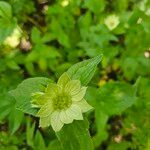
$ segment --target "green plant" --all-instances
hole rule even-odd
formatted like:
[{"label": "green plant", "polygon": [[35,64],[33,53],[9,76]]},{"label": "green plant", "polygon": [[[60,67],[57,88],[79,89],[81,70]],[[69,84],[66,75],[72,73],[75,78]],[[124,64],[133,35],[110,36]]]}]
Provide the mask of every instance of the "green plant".
[{"label": "green plant", "polygon": [[[150,37],[150,4],[149,0],[117,0],[113,1],[109,0],[47,0],[1,0],[0,3],[0,100],[0,149],[5,150],[9,149],[20,150],[24,149],[35,150],[39,149],[50,150],[74,149],[117,150],[115,149],[124,150],[149,150],[150,137],[149,128],[150,124],[149,120],[150,112],[149,95],[150,71],[150,45],[149,41]],[[50,85],[57,86],[55,83],[65,72],[72,82],[81,83],[81,87],[87,87],[83,94],[86,104],[87,109],[94,108],[84,113],[79,113],[78,119],[84,120],[76,120],[63,118],[65,123],[59,132],[55,132],[50,124],[49,119],[41,122],[43,114],[39,113],[45,98],[47,89]],[[59,95],[57,91],[52,101],[58,102],[59,96],[63,97],[64,92]],[[72,96],[66,104],[66,98],[62,99],[68,109],[72,102]],[[103,55],[103,59],[99,64],[101,52]],[[64,104],[60,103],[59,108],[64,107]],[[75,84],[71,84],[73,89]],[[66,96],[71,95],[65,93]],[[42,127],[39,127],[40,123]]]}]

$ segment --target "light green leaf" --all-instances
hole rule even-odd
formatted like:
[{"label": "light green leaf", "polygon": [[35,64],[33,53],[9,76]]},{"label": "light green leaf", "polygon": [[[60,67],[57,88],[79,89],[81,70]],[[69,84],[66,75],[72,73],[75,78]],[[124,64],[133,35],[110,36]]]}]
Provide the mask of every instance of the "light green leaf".
[{"label": "light green leaf", "polygon": [[72,124],[66,125],[63,127],[61,131],[56,134],[61,144],[63,149],[66,150],[93,150],[93,146],[92,143],[88,130],[88,122],[84,121],[74,121]]},{"label": "light green leaf", "polygon": [[72,79],[77,79],[81,81],[82,85],[87,85],[89,83],[93,76],[95,72],[97,66],[100,62],[102,59],[102,55],[100,55],[91,59],[80,62],[72,66],[67,72],[71,78]]},{"label": "light green leaf", "polygon": [[31,104],[31,97],[32,93],[43,91],[45,86],[49,83],[51,82],[51,80],[47,78],[41,77],[37,77],[35,78],[30,78],[25,80],[20,84],[19,84],[15,90],[10,91],[10,94],[15,98],[16,102],[16,108],[24,112],[24,113],[33,114],[31,115],[36,115],[37,111],[37,109],[32,107]]}]

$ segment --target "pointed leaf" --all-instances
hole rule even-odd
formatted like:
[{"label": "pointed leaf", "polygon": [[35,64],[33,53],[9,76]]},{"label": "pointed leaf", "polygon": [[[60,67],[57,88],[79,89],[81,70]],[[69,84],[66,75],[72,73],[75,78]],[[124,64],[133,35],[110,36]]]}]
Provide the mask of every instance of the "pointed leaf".
[{"label": "pointed leaf", "polygon": [[87,85],[89,83],[93,76],[95,72],[97,66],[100,62],[102,59],[102,55],[100,55],[91,59],[80,62],[72,66],[67,72],[71,78],[72,79],[77,79],[81,81],[82,85]]},{"label": "pointed leaf", "polygon": [[35,78],[30,78],[25,80],[20,84],[19,84],[15,90],[10,91],[10,94],[15,98],[16,102],[16,108],[24,112],[24,113],[33,114],[31,115],[36,115],[37,111],[37,109],[32,107],[31,102],[31,97],[32,93],[39,92],[40,92],[44,90],[46,85],[50,82],[51,82],[51,80],[47,78],[41,77],[37,77]]}]

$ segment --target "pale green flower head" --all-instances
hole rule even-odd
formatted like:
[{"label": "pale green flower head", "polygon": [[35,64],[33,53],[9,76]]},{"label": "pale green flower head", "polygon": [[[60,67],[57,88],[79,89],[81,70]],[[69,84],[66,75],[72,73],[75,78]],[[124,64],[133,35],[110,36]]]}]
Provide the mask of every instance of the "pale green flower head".
[{"label": "pale green flower head", "polygon": [[61,2],[61,6],[64,7],[68,6],[70,2],[70,0],[64,0]]},{"label": "pale green flower head", "polygon": [[119,18],[117,15],[113,14],[114,15],[109,15],[104,21],[105,25],[107,26],[109,30],[111,30],[115,29],[118,25],[120,23]]},{"label": "pale green flower head", "polygon": [[4,40],[3,44],[8,46],[12,48],[14,48],[18,46],[19,45],[22,32],[20,28],[18,27],[16,27],[10,36],[9,36]]},{"label": "pale green flower head", "polygon": [[68,74],[64,73],[65,74],[62,74],[57,83],[58,84],[51,83],[46,87],[45,92],[41,92],[33,93],[32,98],[32,106],[34,107],[38,107],[39,109],[37,116],[40,117],[40,122],[39,126],[42,127],[46,127],[50,125],[51,125],[55,132],[60,131],[64,124],[68,124],[73,122],[73,120],[83,120],[82,112],[83,113],[88,111],[93,108],[88,104],[84,98],[86,91],[87,87],[85,87],[81,86],[81,84],[79,80],[71,80]]}]

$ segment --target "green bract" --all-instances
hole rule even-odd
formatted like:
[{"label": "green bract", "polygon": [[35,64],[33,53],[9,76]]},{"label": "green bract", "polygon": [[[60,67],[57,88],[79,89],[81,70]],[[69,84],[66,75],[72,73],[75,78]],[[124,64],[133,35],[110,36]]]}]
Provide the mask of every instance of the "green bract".
[{"label": "green bract", "polygon": [[82,113],[86,112],[92,108],[86,101],[84,98],[86,91],[87,87],[82,87],[81,84],[79,80],[71,80],[68,74],[64,73],[59,79],[57,83],[58,84],[51,83],[47,86],[44,93],[41,92],[33,93],[32,100],[32,106],[34,107],[38,107],[40,108],[37,114],[38,117],[40,117],[40,127],[46,127],[50,125],[51,123],[52,128],[53,128],[55,132],[60,131],[64,124],[68,124],[73,122],[73,120],[83,120],[83,118]]}]

